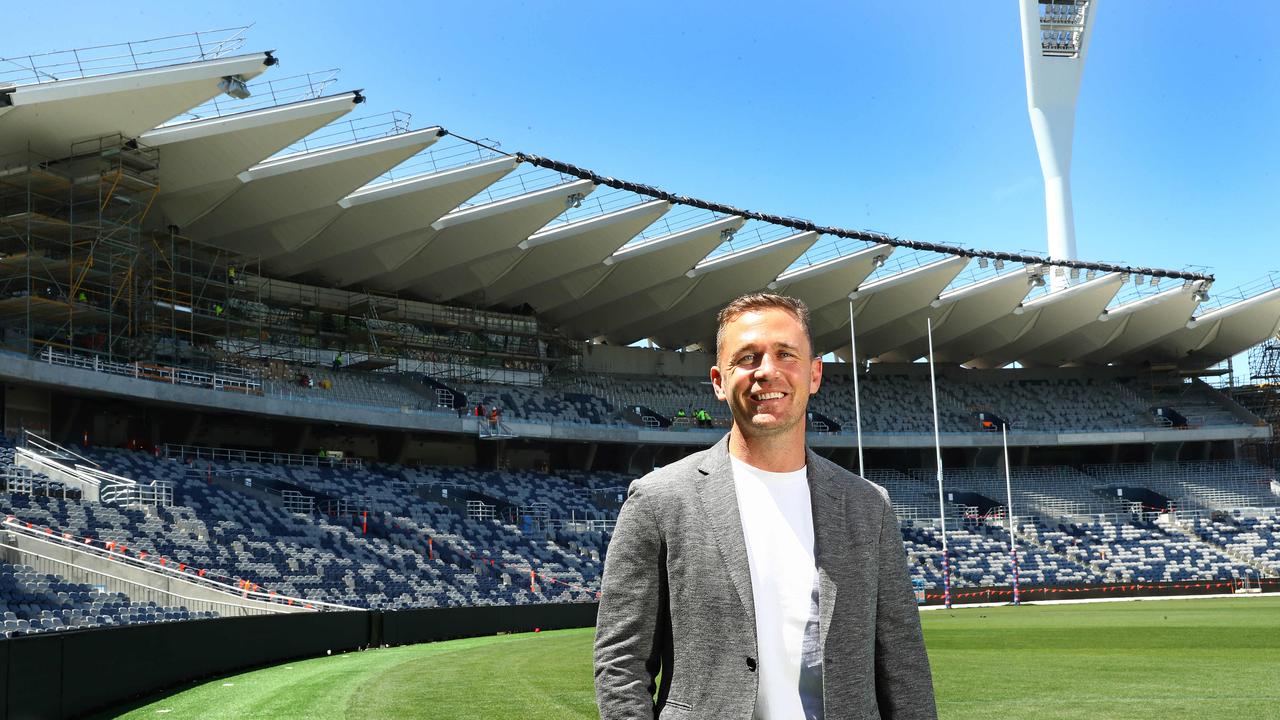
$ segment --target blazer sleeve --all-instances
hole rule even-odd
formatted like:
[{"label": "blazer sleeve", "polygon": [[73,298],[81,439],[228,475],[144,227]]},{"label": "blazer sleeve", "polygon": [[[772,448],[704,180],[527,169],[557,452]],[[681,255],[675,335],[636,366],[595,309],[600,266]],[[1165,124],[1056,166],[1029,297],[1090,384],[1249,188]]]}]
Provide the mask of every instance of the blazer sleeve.
[{"label": "blazer sleeve", "polygon": [[655,715],[654,693],[663,649],[666,592],[663,568],[665,554],[658,524],[648,497],[633,483],[619,516],[606,556],[595,638],[595,684],[597,700],[602,720],[654,719]]},{"label": "blazer sleeve", "polygon": [[907,557],[898,522],[889,500],[885,497],[879,545],[879,578],[877,594],[875,661],[876,692],[880,715],[885,720],[936,720],[937,716],[930,667],[923,640],[918,609],[908,571]]}]

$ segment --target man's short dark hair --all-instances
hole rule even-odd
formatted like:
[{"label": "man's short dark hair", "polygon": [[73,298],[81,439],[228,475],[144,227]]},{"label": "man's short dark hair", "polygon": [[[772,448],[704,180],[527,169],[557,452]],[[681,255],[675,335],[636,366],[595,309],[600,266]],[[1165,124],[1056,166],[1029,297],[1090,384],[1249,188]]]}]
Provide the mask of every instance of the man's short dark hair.
[{"label": "man's short dark hair", "polygon": [[809,342],[811,355],[815,353],[810,326],[808,307],[802,300],[784,295],[762,292],[753,292],[740,296],[721,309],[717,316],[716,351],[717,363],[720,355],[726,325],[746,313],[770,309],[778,309],[789,313],[802,325],[806,338]]}]

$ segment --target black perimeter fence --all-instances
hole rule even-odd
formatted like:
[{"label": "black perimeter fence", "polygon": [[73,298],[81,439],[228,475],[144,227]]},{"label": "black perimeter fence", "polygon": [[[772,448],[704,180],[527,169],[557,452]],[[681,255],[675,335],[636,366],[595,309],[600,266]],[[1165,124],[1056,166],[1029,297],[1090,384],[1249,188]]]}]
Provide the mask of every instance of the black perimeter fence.
[{"label": "black perimeter fence", "polygon": [[[596,622],[597,603],[561,603],[536,605],[310,613],[199,620],[35,634],[0,641],[0,720],[35,718],[74,718],[101,711],[194,681],[290,661],[387,645],[392,646],[514,632],[592,627]],[[1162,583],[1119,583],[1106,585],[1020,588],[1021,601],[1219,595],[1235,592],[1239,584],[1228,580]],[[1010,602],[1011,587],[954,588],[951,599],[958,605]],[[1280,593],[1280,580],[1265,579],[1253,586],[1266,593]],[[943,599],[940,587],[926,592],[926,605],[940,604]]]}]

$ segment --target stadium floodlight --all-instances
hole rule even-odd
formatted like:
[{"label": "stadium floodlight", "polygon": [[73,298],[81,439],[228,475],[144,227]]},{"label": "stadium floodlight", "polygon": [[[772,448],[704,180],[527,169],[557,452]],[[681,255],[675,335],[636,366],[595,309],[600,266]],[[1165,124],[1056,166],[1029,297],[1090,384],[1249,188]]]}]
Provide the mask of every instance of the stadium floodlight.
[{"label": "stadium floodlight", "polygon": [[872,264],[874,269],[878,269],[884,266],[887,259],[887,256],[883,254],[876,254],[872,259]]},{"label": "stadium floodlight", "polygon": [[[1094,0],[1019,0],[1028,107],[1045,183],[1048,254],[1056,259],[1077,260],[1074,220],[1070,189],[1070,170],[1076,106],[1088,43],[1092,28]],[[1053,276],[1054,288],[1067,285],[1066,277]]]},{"label": "stadium floodlight", "polygon": [[1003,259],[996,259],[994,265],[996,270],[998,271],[1003,269],[1005,264]]},{"label": "stadium floodlight", "polygon": [[218,89],[227,95],[235,99],[241,100],[246,99],[252,95],[245,80],[242,75],[233,75],[231,76],[224,76],[218,84]]},{"label": "stadium floodlight", "polygon": [[979,268],[986,269],[988,266],[988,259],[984,257],[979,257],[978,262]]},{"label": "stadium floodlight", "polygon": [[583,193],[572,193],[566,197],[566,208],[580,208],[585,197]]}]

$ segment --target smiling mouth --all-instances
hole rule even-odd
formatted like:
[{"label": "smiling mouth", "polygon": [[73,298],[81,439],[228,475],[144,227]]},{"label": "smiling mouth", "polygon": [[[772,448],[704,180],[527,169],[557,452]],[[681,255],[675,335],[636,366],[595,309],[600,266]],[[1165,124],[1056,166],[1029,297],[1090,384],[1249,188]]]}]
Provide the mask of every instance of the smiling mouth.
[{"label": "smiling mouth", "polygon": [[759,393],[751,395],[751,399],[756,402],[764,402],[785,397],[785,393],[776,391]]}]

